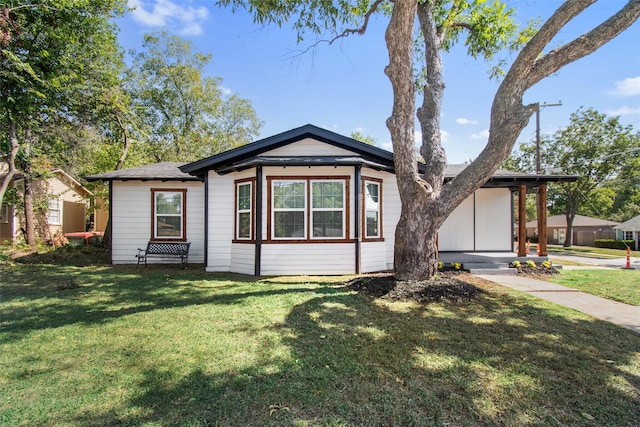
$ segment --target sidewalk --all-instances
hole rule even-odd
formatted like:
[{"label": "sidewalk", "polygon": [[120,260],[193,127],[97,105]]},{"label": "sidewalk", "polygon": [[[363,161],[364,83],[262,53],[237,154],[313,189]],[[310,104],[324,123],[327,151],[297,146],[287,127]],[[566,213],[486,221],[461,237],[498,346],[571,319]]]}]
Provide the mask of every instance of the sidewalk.
[{"label": "sidewalk", "polygon": [[577,290],[540,280],[533,279],[516,275],[478,275],[477,277],[512,288],[554,303],[565,306],[592,316],[630,329],[640,334],[640,306],[634,306],[610,300],[581,292]]}]

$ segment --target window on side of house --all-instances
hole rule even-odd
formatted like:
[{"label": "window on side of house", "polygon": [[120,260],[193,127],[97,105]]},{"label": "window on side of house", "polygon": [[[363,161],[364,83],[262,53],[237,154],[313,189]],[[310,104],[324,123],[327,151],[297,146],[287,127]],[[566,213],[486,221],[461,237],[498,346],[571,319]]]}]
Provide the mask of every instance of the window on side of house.
[{"label": "window on side of house", "polygon": [[272,239],[306,239],[307,235],[306,228],[306,194],[307,184],[306,180],[273,180],[271,184],[272,204],[272,226],[271,235]]},{"label": "window on side of house", "polygon": [[311,183],[311,216],[312,238],[323,239],[345,239],[345,180],[313,180]]},{"label": "window on side of house", "polygon": [[49,225],[61,225],[61,202],[59,197],[53,197],[48,200],[48,204],[47,219]]},{"label": "window on side of house", "polygon": [[623,234],[623,240],[633,240],[633,231],[624,231]]},{"label": "window on side of house", "polygon": [[363,218],[364,240],[371,239],[382,239],[382,227],[382,193],[381,180],[366,178],[363,181],[363,197],[364,201]]},{"label": "window on side of house", "polygon": [[152,240],[186,240],[186,189],[152,189]]},{"label": "window on side of house", "polygon": [[0,206],[0,223],[8,223],[9,221],[9,207],[7,204],[3,204],[1,205]]},{"label": "window on side of house", "polygon": [[236,213],[235,220],[236,227],[235,238],[240,241],[249,241],[253,240],[253,203],[254,198],[253,193],[253,180],[238,180],[235,185],[236,193],[236,205],[235,209]]}]

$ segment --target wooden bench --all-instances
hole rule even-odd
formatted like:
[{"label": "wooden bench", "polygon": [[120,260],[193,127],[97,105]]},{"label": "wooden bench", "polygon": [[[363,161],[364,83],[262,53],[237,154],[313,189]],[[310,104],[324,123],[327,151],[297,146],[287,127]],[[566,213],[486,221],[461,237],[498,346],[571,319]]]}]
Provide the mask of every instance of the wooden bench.
[{"label": "wooden bench", "polygon": [[166,257],[168,256],[179,257],[181,262],[181,268],[185,268],[188,263],[188,253],[191,242],[167,242],[149,241],[147,245],[146,249],[138,248],[138,254],[136,256],[138,260],[137,264],[137,268],[139,268],[140,263],[143,259],[146,267],[147,267],[147,257]]}]

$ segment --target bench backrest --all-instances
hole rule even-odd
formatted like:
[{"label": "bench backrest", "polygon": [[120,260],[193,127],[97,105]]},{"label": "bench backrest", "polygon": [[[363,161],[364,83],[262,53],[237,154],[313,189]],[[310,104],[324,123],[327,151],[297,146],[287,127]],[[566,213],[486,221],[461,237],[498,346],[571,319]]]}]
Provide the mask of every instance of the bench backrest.
[{"label": "bench backrest", "polygon": [[146,253],[149,254],[186,254],[188,253],[191,242],[153,242],[149,241],[147,246]]}]

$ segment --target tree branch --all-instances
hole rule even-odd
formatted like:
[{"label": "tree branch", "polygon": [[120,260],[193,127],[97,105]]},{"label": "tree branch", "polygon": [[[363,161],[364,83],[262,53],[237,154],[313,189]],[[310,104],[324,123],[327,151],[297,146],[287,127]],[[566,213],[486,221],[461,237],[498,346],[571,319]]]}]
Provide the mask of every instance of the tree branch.
[{"label": "tree branch", "polygon": [[371,6],[368,11],[364,15],[364,19],[363,23],[360,27],[354,28],[349,28],[344,30],[330,39],[325,39],[319,40],[303,50],[299,51],[298,55],[303,55],[312,50],[316,48],[321,43],[325,43],[329,45],[333,44],[338,40],[349,36],[353,34],[361,35],[365,33],[371,16],[377,11],[379,6],[385,0],[376,0]]},{"label": "tree branch", "polygon": [[600,47],[614,38],[636,21],[640,15],[640,0],[630,0],[626,5],[610,18],[592,30],[559,48],[554,50],[535,61],[532,68],[528,80],[528,86],[532,86],[543,78],[555,72],[559,69],[566,65],[592,53]]}]

